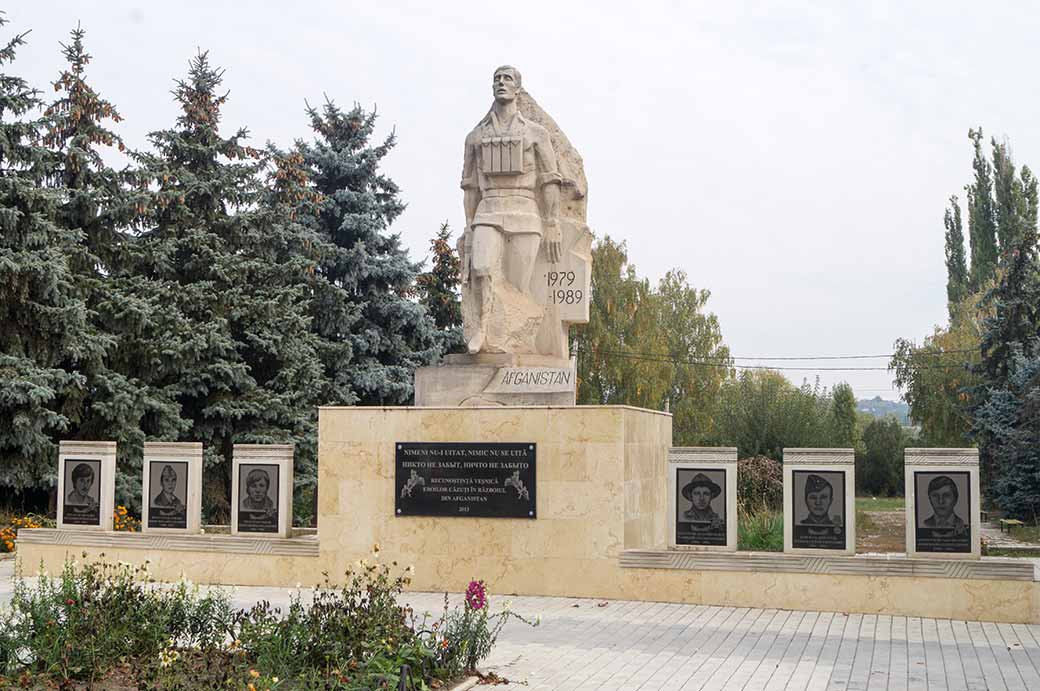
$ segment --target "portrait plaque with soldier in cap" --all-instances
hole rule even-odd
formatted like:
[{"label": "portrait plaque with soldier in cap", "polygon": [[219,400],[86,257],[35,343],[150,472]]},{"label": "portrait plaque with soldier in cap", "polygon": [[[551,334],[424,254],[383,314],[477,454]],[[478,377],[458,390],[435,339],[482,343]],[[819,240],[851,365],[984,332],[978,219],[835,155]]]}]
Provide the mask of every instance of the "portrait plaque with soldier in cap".
[{"label": "portrait plaque with soldier in cap", "polygon": [[793,470],[792,475],[794,507],[794,524],[792,530],[792,546],[799,549],[822,549],[847,550],[847,534],[844,516],[846,505],[845,487],[845,471]]},{"label": "portrait plaque with soldier in cap", "polygon": [[675,527],[675,541],[677,545],[700,545],[723,546],[727,544],[726,507],[726,469],[676,468]]},{"label": "portrait plaque with soldier in cap", "polygon": [[915,495],[915,544],[917,552],[948,553],[972,553],[971,531],[970,480],[968,471],[938,471],[934,472],[914,471]]}]

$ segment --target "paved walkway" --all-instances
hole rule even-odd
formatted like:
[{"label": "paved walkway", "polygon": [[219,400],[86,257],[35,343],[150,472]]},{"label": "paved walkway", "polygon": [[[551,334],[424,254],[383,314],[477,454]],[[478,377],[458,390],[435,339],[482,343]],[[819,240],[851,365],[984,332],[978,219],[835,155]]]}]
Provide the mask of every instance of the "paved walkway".
[{"label": "paved walkway", "polygon": [[[560,598],[512,597],[512,609],[530,617],[541,616],[541,624],[536,629],[515,621],[506,626],[486,667],[515,682],[498,689],[577,690],[784,689],[1001,689],[1040,690],[1040,625],[1014,625],[898,617]],[[242,607],[264,598],[275,604],[287,603],[290,590],[270,588],[235,588],[234,600]],[[403,597],[417,611],[440,612],[443,594],[409,593]],[[0,561],[0,603],[9,599],[12,561]],[[493,596],[492,605],[508,599]]]}]

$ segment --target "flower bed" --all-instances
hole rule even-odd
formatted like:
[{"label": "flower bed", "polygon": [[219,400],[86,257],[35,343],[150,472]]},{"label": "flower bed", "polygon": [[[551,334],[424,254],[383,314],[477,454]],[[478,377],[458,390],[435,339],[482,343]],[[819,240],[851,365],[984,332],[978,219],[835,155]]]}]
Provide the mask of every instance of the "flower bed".
[{"label": "flower bed", "polygon": [[411,570],[364,560],[346,573],[341,585],[333,585],[327,577],[313,589],[297,590],[284,610],[263,601],[246,610],[235,610],[225,589],[202,589],[183,580],[174,584],[153,584],[146,568],[101,560],[80,565],[69,561],[60,575],[16,581],[9,611],[0,612],[0,688],[19,686],[27,688],[71,687],[78,682],[96,688],[203,689],[327,689],[348,690],[398,688],[403,671],[407,688],[431,690],[472,671],[490,652],[505,621],[520,617],[504,607],[492,615],[484,583],[474,581],[461,608],[446,607],[440,615],[418,614],[397,600],[410,580]]},{"label": "flower bed", "polygon": [[18,531],[23,528],[28,529],[46,527],[54,527],[54,521],[35,514],[28,514],[24,516],[0,516],[0,553],[9,553],[15,551]]}]

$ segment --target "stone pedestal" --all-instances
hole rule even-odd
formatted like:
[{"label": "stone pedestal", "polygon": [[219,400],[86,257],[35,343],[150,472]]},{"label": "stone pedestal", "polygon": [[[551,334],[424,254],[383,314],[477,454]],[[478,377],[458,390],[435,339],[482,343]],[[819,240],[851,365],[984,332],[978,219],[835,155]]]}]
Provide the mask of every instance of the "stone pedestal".
[{"label": "stone pedestal", "polygon": [[[669,451],[668,460],[670,549],[709,551],[736,551],[738,546],[737,515],[737,447],[674,447]],[[697,506],[706,502],[704,507]]]},{"label": "stone pedestal", "polygon": [[784,552],[791,553],[823,555],[855,555],[855,479],[854,451],[850,448],[792,448],[783,450],[784,506]]},{"label": "stone pedestal", "polygon": [[201,505],[203,458],[203,444],[198,442],[145,442],[144,449],[142,487],[142,531],[171,534],[199,534],[201,526]]},{"label": "stone pedestal", "polygon": [[576,400],[576,361],[538,355],[480,353],[473,355],[447,355],[439,366],[417,368],[415,375],[415,405],[422,407],[480,407],[485,406],[574,405]]},{"label": "stone pedestal", "polygon": [[235,444],[233,448],[233,471],[231,532],[232,536],[245,535],[256,537],[290,538],[292,534],[292,510],[294,445]]},{"label": "stone pedestal", "polygon": [[906,448],[905,453],[906,542],[908,557],[978,560],[981,556],[981,519],[980,514],[979,453],[976,448]]},{"label": "stone pedestal", "polygon": [[77,530],[110,531],[113,526],[114,496],[117,446],[116,442],[98,441],[70,441],[64,440],[59,443],[57,528]]}]

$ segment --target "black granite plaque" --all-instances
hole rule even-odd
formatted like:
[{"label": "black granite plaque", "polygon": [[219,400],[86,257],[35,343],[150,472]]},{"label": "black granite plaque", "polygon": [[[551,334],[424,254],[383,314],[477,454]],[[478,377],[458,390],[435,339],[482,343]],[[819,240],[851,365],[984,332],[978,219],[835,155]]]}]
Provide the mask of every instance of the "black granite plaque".
[{"label": "black granite plaque", "polygon": [[962,471],[914,471],[915,509],[915,547],[917,552],[948,553],[972,553],[972,546],[970,522],[971,512],[970,473]]},{"label": "black granite plaque", "polygon": [[254,463],[246,464],[239,464],[239,482],[237,528],[238,532],[275,533],[279,532],[279,464]]},{"label": "black granite plaque", "polygon": [[702,469],[692,468],[676,468],[676,504],[676,525],[675,536],[677,545],[696,545],[725,546],[727,541],[726,518],[726,470],[715,468]]},{"label": "black granite plaque", "polygon": [[163,461],[149,460],[149,507],[147,528],[187,529],[187,511],[188,463],[181,461]]},{"label": "black granite plaque", "polygon": [[846,506],[845,487],[845,471],[822,471],[792,470],[793,523],[792,528],[792,547],[802,549],[847,550],[847,533],[844,520]]},{"label": "black granite plaque", "polygon": [[396,514],[400,516],[446,516],[536,518],[536,446],[532,443],[422,443],[397,443],[396,448]]},{"label": "black granite plaque", "polygon": [[63,523],[71,525],[100,526],[101,522],[100,511],[100,489],[102,481],[100,460],[67,458],[64,461],[64,490],[62,518]]}]

